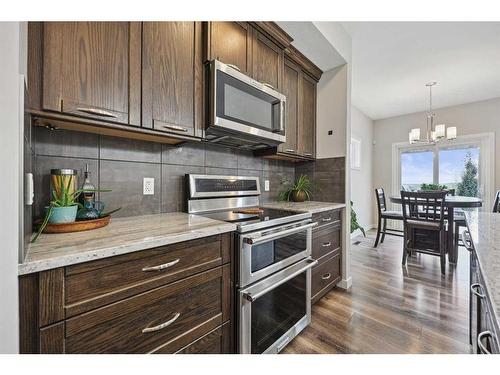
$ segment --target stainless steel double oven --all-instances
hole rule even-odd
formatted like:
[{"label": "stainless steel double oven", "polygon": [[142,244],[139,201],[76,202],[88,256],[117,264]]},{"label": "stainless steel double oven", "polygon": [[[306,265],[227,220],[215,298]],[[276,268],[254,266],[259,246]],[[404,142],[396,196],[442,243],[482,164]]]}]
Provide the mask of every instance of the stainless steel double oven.
[{"label": "stainless steel double oven", "polygon": [[[233,222],[237,225],[237,233],[235,237],[236,259],[236,273],[235,277],[236,291],[237,340],[239,353],[278,353],[301,331],[311,322],[311,269],[317,262],[311,258],[312,226],[311,214],[269,209],[259,207],[259,177],[187,175],[189,190],[188,211],[215,219]],[[211,199],[208,193],[209,189],[214,193]]]}]

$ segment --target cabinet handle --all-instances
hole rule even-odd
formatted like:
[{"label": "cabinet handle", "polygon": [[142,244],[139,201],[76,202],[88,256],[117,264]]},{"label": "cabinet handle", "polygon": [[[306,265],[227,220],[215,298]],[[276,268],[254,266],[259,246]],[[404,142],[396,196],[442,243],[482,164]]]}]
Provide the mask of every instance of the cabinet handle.
[{"label": "cabinet handle", "polygon": [[473,249],[472,244],[470,238],[470,233],[467,229],[463,231],[462,237],[462,241],[464,245],[464,246],[470,253]]},{"label": "cabinet handle", "polygon": [[160,126],[169,130],[179,131],[186,132],[188,131],[188,129],[180,126],[174,125],[162,125]]},{"label": "cabinet handle", "polygon": [[302,155],[307,156],[311,156],[312,158],[313,154],[311,153],[305,153]]},{"label": "cabinet handle", "polygon": [[324,274],[322,277],[321,276],[322,280],[327,280],[331,278],[331,273],[328,273]]},{"label": "cabinet handle", "polygon": [[[485,295],[483,291],[483,287],[482,285],[478,283],[473,283],[475,284],[471,284],[470,289],[473,294],[482,299],[483,297],[484,299]],[[480,290],[479,291],[477,290],[476,289],[476,288]]]},{"label": "cabinet handle", "polygon": [[142,333],[146,333],[158,331],[162,329],[167,327],[173,323],[180,317],[180,313],[175,313],[174,317],[171,319],[159,325],[152,327],[143,328]]},{"label": "cabinet handle", "polygon": [[327,242],[325,243],[324,243],[320,246],[325,247],[330,247],[331,246],[331,242]]},{"label": "cabinet handle", "polygon": [[332,218],[330,217],[325,217],[327,218],[322,218],[322,222],[328,222],[332,220]]},{"label": "cabinet handle", "polygon": [[482,339],[485,337],[492,337],[492,332],[487,330],[480,333],[477,337],[477,344],[481,353],[484,354],[491,354],[484,345],[483,346]]},{"label": "cabinet handle", "polygon": [[108,117],[113,118],[118,118],[118,116],[108,111],[106,111],[101,109],[93,108],[86,108],[81,107],[77,108],[77,111],[84,112],[90,114]]},{"label": "cabinet handle", "polygon": [[296,151],[293,149],[285,149],[284,151],[286,152],[293,153]]},{"label": "cabinet handle", "polygon": [[241,72],[240,68],[237,66],[233,64],[225,64],[228,66],[238,71],[239,72]]},{"label": "cabinet handle", "polygon": [[146,272],[153,271],[159,271],[173,266],[179,262],[181,260],[178,258],[173,261],[163,264],[155,266],[149,266],[142,268],[142,271]]},{"label": "cabinet handle", "polygon": [[261,82],[262,85],[267,87],[273,90],[276,90],[275,87],[270,84],[265,82]]}]

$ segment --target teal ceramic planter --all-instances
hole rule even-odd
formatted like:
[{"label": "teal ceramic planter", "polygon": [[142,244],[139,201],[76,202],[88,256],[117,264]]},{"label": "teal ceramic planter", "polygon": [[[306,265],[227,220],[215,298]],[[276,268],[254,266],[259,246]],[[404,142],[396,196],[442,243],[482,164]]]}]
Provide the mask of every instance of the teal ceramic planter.
[{"label": "teal ceramic planter", "polygon": [[[52,224],[65,223],[75,222],[78,208],[75,204],[74,206],[64,207],[53,207],[51,214],[48,220],[48,222]],[[50,208],[46,207],[46,211]]]}]

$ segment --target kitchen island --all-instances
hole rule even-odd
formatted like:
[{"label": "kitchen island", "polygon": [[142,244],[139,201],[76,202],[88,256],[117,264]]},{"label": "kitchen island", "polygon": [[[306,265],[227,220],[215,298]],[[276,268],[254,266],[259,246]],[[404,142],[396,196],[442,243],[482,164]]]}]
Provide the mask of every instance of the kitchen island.
[{"label": "kitchen island", "polygon": [[471,336],[470,340],[478,353],[499,353],[500,315],[500,214],[483,212],[466,212],[467,228],[463,238],[465,245],[471,253],[470,325]]}]

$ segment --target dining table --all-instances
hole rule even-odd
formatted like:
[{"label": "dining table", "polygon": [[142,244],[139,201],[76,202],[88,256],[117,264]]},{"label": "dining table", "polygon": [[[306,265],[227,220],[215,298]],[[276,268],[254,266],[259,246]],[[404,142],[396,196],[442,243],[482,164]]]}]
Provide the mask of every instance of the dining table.
[{"label": "dining table", "polygon": [[[448,223],[447,238],[448,262],[456,265],[458,256],[458,249],[454,243],[455,214],[455,209],[472,208],[477,208],[482,206],[482,199],[476,197],[472,197],[455,195],[447,195],[444,204],[447,209],[447,219]],[[402,199],[400,195],[394,195],[390,197],[390,201],[395,204],[402,204]]]}]

